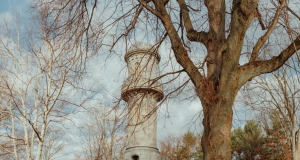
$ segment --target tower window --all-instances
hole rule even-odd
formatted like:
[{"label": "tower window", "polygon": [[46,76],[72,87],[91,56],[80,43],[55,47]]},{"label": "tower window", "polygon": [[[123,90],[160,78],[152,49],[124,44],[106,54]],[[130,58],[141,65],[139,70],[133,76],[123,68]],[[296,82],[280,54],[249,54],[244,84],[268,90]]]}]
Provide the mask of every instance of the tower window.
[{"label": "tower window", "polygon": [[132,155],[132,160],[139,160],[139,156],[138,155],[134,155],[133,157]]}]

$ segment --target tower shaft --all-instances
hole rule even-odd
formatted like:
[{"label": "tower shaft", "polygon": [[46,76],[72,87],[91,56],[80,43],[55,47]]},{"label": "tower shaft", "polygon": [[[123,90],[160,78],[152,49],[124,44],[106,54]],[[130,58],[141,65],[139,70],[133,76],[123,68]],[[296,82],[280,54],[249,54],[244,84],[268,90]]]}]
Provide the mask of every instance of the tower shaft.
[{"label": "tower shaft", "polygon": [[128,125],[127,130],[129,141],[124,154],[124,160],[157,160],[161,159],[157,146],[157,114],[156,116],[157,102],[163,98],[163,92],[162,85],[158,83],[156,79],[157,75],[157,69],[158,63],[160,59],[158,53],[149,46],[135,46],[131,47],[125,56],[125,61],[127,62],[128,72],[129,77],[123,85],[122,88],[122,97],[128,104]]}]

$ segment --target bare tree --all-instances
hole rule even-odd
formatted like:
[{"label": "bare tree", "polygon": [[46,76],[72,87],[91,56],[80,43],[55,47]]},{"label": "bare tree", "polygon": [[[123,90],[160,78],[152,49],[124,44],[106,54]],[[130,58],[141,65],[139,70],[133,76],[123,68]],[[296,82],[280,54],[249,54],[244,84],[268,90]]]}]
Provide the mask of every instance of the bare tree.
[{"label": "bare tree", "polygon": [[83,89],[77,86],[81,84],[76,80],[82,76],[82,60],[84,54],[76,46],[70,47],[66,38],[60,33],[54,32],[52,26],[48,24],[50,17],[47,9],[41,8],[37,12],[36,19],[31,24],[32,30],[26,31],[26,35],[12,29],[8,23],[5,24],[6,30],[2,32],[0,40],[1,58],[1,94],[2,106],[1,115],[7,115],[6,118],[1,120],[1,130],[4,134],[1,134],[1,142],[9,143],[9,147],[3,145],[2,150],[4,155],[8,155],[14,159],[27,159],[29,160],[50,159],[54,158],[56,154],[62,150],[64,142],[56,137],[61,134],[65,124],[64,121],[69,121],[68,115],[72,113],[74,106],[81,106],[84,101],[83,97],[73,100]]},{"label": "bare tree", "polygon": [[81,128],[82,136],[84,143],[84,147],[82,148],[85,156],[80,158],[82,159],[109,160],[121,160],[126,146],[127,138],[125,132],[125,124],[126,117],[123,109],[115,110],[111,110],[111,108],[103,106],[100,104],[96,105],[91,105],[96,107],[90,107],[86,115],[90,117],[84,120],[84,124]]},{"label": "bare tree", "polygon": [[[298,133],[300,124],[298,119],[299,115],[299,104],[300,87],[299,66],[292,60],[280,69],[270,75],[263,76],[256,79],[249,85],[247,93],[244,93],[245,97],[245,103],[261,113],[261,114],[266,116],[265,119],[272,119],[276,118],[277,128],[279,127],[284,137],[288,138],[290,143],[292,152],[293,158],[295,160],[300,158],[300,151],[299,147],[300,143]],[[265,120],[267,125],[268,120]]]},{"label": "bare tree", "polygon": [[63,149],[66,145],[66,143],[64,139],[66,132],[65,134],[63,129],[56,129],[56,127],[54,126],[49,126],[49,129],[47,138],[45,141],[44,146],[44,150],[42,156],[43,158],[41,159],[49,160],[57,158],[59,152],[62,152]]},{"label": "bare tree", "polygon": [[[203,0],[199,1],[185,0],[179,0],[175,1],[163,0],[100,1],[94,0],[89,1],[73,0],[66,1],[56,0],[45,3],[41,0],[36,3],[36,7],[48,6],[55,20],[60,19],[58,30],[67,32],[79,43],[84,42],[87,46],[91,46],[97,52],[100,46],[112,46],[110,51],[114,52],[113,48],[124,40],[123,48],[129,43],[145,39],[156,43],[157,48],[161,47],[164,41],[167,47],[172,48],[171,57],[182,67],[169,67],[175,70],[165,75],[179,75],[184,72],[188,77],[187,83],[191,82],[195,89],[195,94],[201,101],[204,116],[203,120],[204,132],[202,139],[202,145],[204,153],[204,159],[230,159],[230,153],[232,117],[232,107],[239,89],[247,82],[259,75],[272,72],[279,68],[294,54],[299,56],[297,52],[300,46],[299,27],[293,23],[298,24],[300,17],[295,10],[299,8],[297,1],[277,0],[279,1],[237,0],[228,1],[222,0]],[[185,83],[181,83],[176,88],[183,89]],[[100,13],[106,13],[106,17],[102,17]],[[173,63],[164,63],[169,66]],[[174,93],[170,91],[167,95]]]}]

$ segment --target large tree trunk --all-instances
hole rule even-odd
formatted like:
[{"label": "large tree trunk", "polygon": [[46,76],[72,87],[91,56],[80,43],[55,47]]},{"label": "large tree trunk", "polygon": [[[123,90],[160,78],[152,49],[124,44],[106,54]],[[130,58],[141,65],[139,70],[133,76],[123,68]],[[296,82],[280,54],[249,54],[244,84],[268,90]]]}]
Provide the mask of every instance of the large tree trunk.
[{"label": "large tree trunk", "polygon": [[[225,79],[220,81],[220,88],[218,88],[217,93],[213,94],[212,89],[209,84],[210,82],[208,84],[205,88],[211,91],[205,91],[206,95],[202,95],[200,98],[202,103],[204,115],[203,123],[204,127],[204,134],[202,138],[202,144],[204,155],[204,160],[211,160],[215,159],[222,160],[231,160],[231,138],[232,116],[233,116],[232,107],[238,90],[237,87],[232,87],[232,84],[236,83],[230,75]],[[206,94],[210,92],[212,94]]]},{"label": "large tree trunk", "polygon": [[202,145],[205,158],[203,159],[208,160],[216,159],[221,160],[230,160],[231,158],[231,139],[229,135],[231,135],[232,117],[232,110],[231,108],[234,98],[230,98],[229,102],[225,104],[223,104],[219,103],[204,107],[207,108],[212,108],[210,109],[205,109],[204,119],[203,120],[204,130],[204,134],[202,138]]}]

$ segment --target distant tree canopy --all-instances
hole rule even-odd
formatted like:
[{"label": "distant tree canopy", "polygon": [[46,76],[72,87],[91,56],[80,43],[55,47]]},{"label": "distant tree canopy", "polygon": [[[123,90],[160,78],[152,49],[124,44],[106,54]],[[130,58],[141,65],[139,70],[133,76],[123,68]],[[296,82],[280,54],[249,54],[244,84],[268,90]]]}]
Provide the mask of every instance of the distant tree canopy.
[{"label": "distant tree canopy", "polygon": [[232,131],[232,139],[231,137],[232,145],[232,152],[236,152],[240,154],[243,153],[247,159],[253,159],[256,155],[260,155],[262,152],[262,146],[264,143],[264,136],[262,131],[258,124],[253,120],[251,120],[247,122],[243,128],[237,128]]},{"label": "distant tree canopy", "polygon": [[168,137],[160,142],[160,149],[163,159],[168,160],[189,160],[193,158],[195,159],[193,160],[201,160],[203,157],[203,153],[201,145],[201,138],[200,134],[195,134],[189,131],[184,134],[184,135],[177,137],[173,135],[168,135]]},{"label": "distant tree canopy", "polygon": [[260,125],[253,120],[249,120],[243,128],[237,128],[232,131],[232,139],[231,137],[232,143],[231,147],[232,149],[232,154],[235,158],[240,159],[247,159],[251,160],[259,157],[261,159],[288,159],[292,158],[288,140],[288,137],[285,137],[277,131],[281,130],[280,129],[275,121],[272,121],[272,128],[266,128],[265,126],[263,131]]}]

